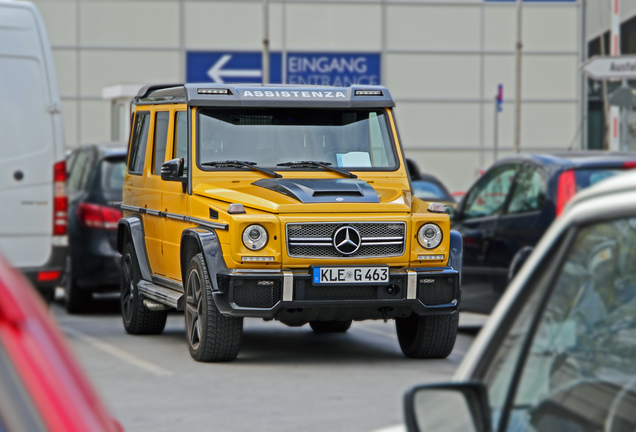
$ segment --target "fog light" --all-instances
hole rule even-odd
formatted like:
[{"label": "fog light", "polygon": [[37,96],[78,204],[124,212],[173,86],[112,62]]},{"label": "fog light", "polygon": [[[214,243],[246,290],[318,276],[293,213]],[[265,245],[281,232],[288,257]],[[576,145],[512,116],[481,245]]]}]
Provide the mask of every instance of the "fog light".
[{"label": "fog light", "polygon": [[418,260],[443,260],[445,256],[443,255],[418,255]]},{"label": "fog light", "polygon": [[275,257],[271,256],[242,256],[242,261],[260,262],[273,261],[275,260]]}]

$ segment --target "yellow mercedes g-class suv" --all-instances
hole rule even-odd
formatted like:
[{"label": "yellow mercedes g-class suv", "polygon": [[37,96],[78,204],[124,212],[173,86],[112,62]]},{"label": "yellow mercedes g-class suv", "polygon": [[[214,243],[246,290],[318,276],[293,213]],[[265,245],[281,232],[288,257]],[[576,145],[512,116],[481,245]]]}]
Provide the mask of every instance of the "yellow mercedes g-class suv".
[{"label": "yellow mercedes g-class suv", "polygon": [[291,326],[310,325],[314,332],[345,332],[354,320],[395,319],[399,343],[406,357],[443,358],[451,353],[457,334],[462,254],[461,236],[452,230],[443,204],[421,201],[413,196],[393,112],[394,102],[385,86],[339,87],[205,84],[145,86],[135,98],[122,209],[125,213],[118,226],[118,247],[122,255],[121,311],[125,330],[132,334],[155,334],[163,332],[168,309],[184,310],[188,350],[196,361],[232,361],[238,355],[244,317],[274,319]]}]

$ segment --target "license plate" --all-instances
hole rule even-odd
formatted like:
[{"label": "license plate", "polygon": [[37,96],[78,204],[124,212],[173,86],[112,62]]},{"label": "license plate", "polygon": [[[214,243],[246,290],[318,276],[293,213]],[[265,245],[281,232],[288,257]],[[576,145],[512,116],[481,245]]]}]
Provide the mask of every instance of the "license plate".
[{"label": "license plate", "polygon": [[388,266],[375,266],[371,267],[313,267],[313,284],[377,284],[388,283],[389,279],[389,270]]}]

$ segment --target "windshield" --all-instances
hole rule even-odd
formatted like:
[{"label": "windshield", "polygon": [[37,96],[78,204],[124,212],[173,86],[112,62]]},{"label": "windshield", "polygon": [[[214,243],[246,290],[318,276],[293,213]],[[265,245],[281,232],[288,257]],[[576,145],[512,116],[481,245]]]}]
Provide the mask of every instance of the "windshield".
[{"label": "windshield", "polygon": [[[295,161],[307,161],[324,162],[334,167],[387,170],[397,168],[395,149],[389,133],[387,114],[385,110],[296,109],[268,108],[242,109],[201,109],[198,116],[197,150],[199,165],[216,161],[236,160],[253,162],[262,167],[272,167],[278,170],[291,169],[316,169],[321,167],[308,165],[285,167],[277,167],[277,164]],[[206,170],[216,168],[205,166]]]}]

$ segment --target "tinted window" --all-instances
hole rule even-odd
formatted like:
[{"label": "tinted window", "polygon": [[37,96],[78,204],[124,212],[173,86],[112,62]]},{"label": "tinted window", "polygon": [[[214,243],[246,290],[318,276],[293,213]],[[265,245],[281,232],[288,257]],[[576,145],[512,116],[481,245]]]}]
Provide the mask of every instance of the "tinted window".
[{"label": "tinted window", "polygon": [[124,157],[120,159],[108,159],[102,161],[102,188],[106,191],[122,191],[124,182],[126,166]]},{"label": "tinted window", "polygon": [[[546,283],[550,296],[540,314],[537,331],[532,334],[528,353],[522,368],[507,430],[619,431],[636,429],[636,304],[636,217],[599,223],[580,229],[568,250],[565,259],[552,283]],[[515,331],[509,333],[487,379],[489,385],[494,420],[498,419],[503,398],[510,386],[511,372],[517,364],[519,348],[529,325],[528,313],[518,320]],[[536,301],[531,301],[525,310],[536,310]],[[541,283],[536,292],[543,291]]]},{"label": "tinted window", "polygon": [[137,113],[133,133],[133,137],[130,151],[129,168],[129,172],[137,174],[141,174],[143,171],[148,136],[149,122],[149,113]]},{"label": "tinted window", "polygon": [[547,182],[546,176],[540,168],[533,166],[526,166],[517,178],[508,208],[507,213],[511,214],[528,212],[540,210],[542,208],[545,201]]},{"label": "tinted window", "polygon": [[86,151],[79,150],[74,153],[74,161],[72,165],[71,170],[69,173],[68,182],[67,181],[68,192],[71,193],[78,191],[81,187],[81,183],[84,169],[85,169],[88,158]]},{"label": "tinted window", "polygon": [[506,165],[495,168],[488,172],[480,179],[467,198],[463,214],[465,218],[472,218],[488,216],[496,214],[501,208],[505,202],[508,193],[519,167],[518,165]]},{"label": "tinted window", "polygon": [[577,190],[581,190],[588,187],[593,185],[603,180],[613,176],[624,171],[620,169],[575,169],[575,175],[577,186]]},{"label": "tinted window", "polygon": [[153,173],[156,175],[160,175],[161,171],[161,166],[165,160],[169,120],[170,112],[157,112],[155,118],[154,144],[153,161]]},{"label": "tinted window", "polygon": [[175,113],[175,143],[173,153],[173,158],[183,158],[185,163],[184,164],[184,175],[187,175],[188,166],[187,147],[187,112],[183,111]]},{"label": "tinted window", "polygon": [[426,200],[432,200],[453,201],[452,197],[448,195],[444,189],[440,186],[435,183],[429,181],[421,180],[417,180],[412,182],[413,190],[415,196],[421,199]]}]

